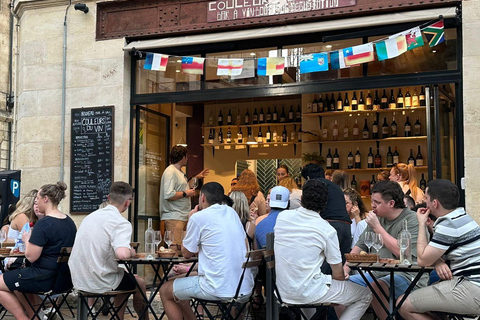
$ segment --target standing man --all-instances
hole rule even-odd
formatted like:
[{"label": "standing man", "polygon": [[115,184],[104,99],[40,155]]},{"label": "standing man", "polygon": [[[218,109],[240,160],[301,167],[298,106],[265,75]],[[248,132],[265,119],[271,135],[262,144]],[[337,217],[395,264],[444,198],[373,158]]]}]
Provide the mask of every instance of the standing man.
[{"label": "standing man", "polygon": [[[191,199],[195,194],[191,178],[190,180],[182,170],[182,167],[186,166],[188,161],[188,153],[186,148],[182,146],[176,146],[172,148],[170,155],[170,164],[163,172],[161,180],[159,203],[160,218],[165,221],[165,230],[172,231],[174,239],[174,243],[180,244],[182,240],[182,235],[188,220],[188,214],[191,209]],[[205,169],[192,178],[202,179],[208,174],[209,169]]]},{"label": "standing man", "polygon": [[[318,214],[324,209],[327,202],[328,194],[328,187],[321,180],[307,180],[302,189],[301,207],[294,210],[285,210],[279,213],[275,227],[275,240],[274,244],[276,275],[276,284],[284,302],[294,304],[308,304],[331,303],[340,304],[346,307],[340,316],[340,320],[355,320],[360,319],[370,304],[372,297],[369,289],[345,280],[342,267],[342,260],[336,230]],[[323,274],[320,268],[325,260],[331,266],[332,275]]]},{"label": "standing man", "polygon": [[[383,239],[384,246],[380,249],[379,256],[386,258],[398,259],[400,255],[399,247],[397,243],[397,238],[403,229],[404,221],[407,220],[407,228],[411,235],[411,251],[413,263],[416,261],[416,247],[419,228],[414,212],[406,208],[403,200],[404,194],[399,184],[394,181],[379,181],[372,189],[371,201],[373,212],[369,212],[366,217],[367,229],[381,235]],[[417,273],[398,272],[394,274],[395,292],[395,300],[404,293]],[[389,272],[372,271],[372,272],[377,279],[384,292],[388,294],[389,290],[390,278]],[[365,236],[364,231],[350,253],[358,253],[369,250],[364,242]],[[382,307],[376,298],[374,298],[372,304],[374,310],[378,318],[385,319],[387,315]],[[370,275],[365,275],[386,306],[388,303]],[[366,284],[360,275],[354,275],[349,277],[350,281],[366,286]],[[417,284],[416,288],[426,286],[428,278],[427,274],[424,274]],[[347,278],[350,270],[346,265],[344,268]]]},{"label": "standing man", "polygon": [[[90,214],[83,220],[77,232],[74,244],[68,264],[71,271],[73,285],[76,289],[94,293],[102,293],[114,290],[132,290],[137,288],[137,292],[133,295],[133,305],[137,314],[141,314],[147,306],[136,285],[136,281],[145,293],[146,291],[144,280],[124,271],[115,259],[126,259],[136,256],[136,251],[130,247],[132,225],[120,214],[128,208],[133,198],[133,189],[128,183],[118,181],[112,184],[108,198],[109,205]],[[115,298],[115,304],[119,305],[126,297],[121,295]],[[124,316],[126,303],[118,314],[121,320]],[[148,314],[147,315],[142,319],[148,319]]]},{"label": "standing man", "polygon": [[[190,306],[190,299],[195,298],[210,300],[227,300],[234,297],[243,270],[242,265],[245,260],[247,248],[246,235],[238,214],[230,207],[222,204],[224,197],[224,189],[218,182],[209,182],[202,187],[199,198],[199,205],[191,211],[187,229],[187,233],[182,245],[182,253],[185,258],[191,258],[198,250],[198,276],[185,277],[165,282],[160,289],[160,294],[165,311],[169,320],[197,320]],[[253,276],[248,269],[245,274],[240,292],[247,300],[253,290]]]},{"label": "standing man", "polygon": [[[459,197],[459,190],[451,181],[440,179],[430,181],[425,193],[427,208],[421,208],[416,212],[419,225],[419,233],[417,245],[418,262],[419,266],[427,266],[434,265],[441,281],[435,284],[413,292],[406,299],[400,310],[402,317],[408,320],[413,319],[436,319],[426,312],[435,311],[462,314],[480,314],[480,304],[478,299],[480,295],[480,226],[465,211],[463,207],[458,207]],[[437,218],[435,223],[433,237],[429,243],[426,229],[427,221],[430,214]],[[450,261],[449,267],[443,259]]]}]

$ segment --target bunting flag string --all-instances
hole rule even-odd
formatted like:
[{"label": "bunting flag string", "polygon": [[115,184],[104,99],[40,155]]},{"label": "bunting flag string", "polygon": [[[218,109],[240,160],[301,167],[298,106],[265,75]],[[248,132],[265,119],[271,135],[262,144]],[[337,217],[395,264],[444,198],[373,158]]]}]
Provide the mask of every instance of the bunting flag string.
[{"label": "bunting flag string", "polygon": [[255,77],[255,68],[258,76],[284,75],[286,58],[298,59],[300,74],[329,71],[329,63],[331,69],[335,70],[357,66],[364,63],[375,61],[375,52],[378,61],[382,61],[400,56],[406,52],[425,45],[423,34],[431,48],[445,41],[444,32],[444,20],[440,19],[399,33],[364,44],[327,52],[291,55],[287,57],[235,58],[231,59],[221,58],[186,57],[146,52],[145,60],[143,68],[147,70],[166,71],[169,57],[181,57],[181,71],[185,74],[203,75],[205,60],[213,60],[217,62],[217,76],[227,76],[234,80]]}]

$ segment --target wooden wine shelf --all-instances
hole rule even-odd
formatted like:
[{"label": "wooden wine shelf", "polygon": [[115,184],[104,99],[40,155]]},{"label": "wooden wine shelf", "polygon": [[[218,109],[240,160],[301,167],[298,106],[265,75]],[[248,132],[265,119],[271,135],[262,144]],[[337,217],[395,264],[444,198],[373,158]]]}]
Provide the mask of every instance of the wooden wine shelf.
[{"label": "wooden wine shelf", "polygon": [[269,127],[286,126],[297,125],[301,125],[301,122],[285,122],[283,123],[279,122],[277,123],[272,123],[252,124],[247,125],[243,124],[239,125],[235,124],[230,125],[214,126],[205,126],[204,129],[218,129],[223,128],[221,129],[227,128],[242,127],[246,128],[247,127],[266,127],[271,126]]},{"label": "wooden wine shelf", "polygon": [[[384,167],[380,168],[371,168],[353,169],[331,169],[334,170],[341,170],[350,173],[358,173],[380,171],[390,171],[391,169],[391,167]],[[415,169],[418,170],[426,170],[429,168],[426,166],[415,166]]]},{"label": "wooden wine shelf", "polygon": [[426,140],[428,136],[414,136],[410,137],[393,137],[378,139],[370,139],[348,140],[326,140],[310,141],[306,141],[303,143],[310,144],[315,144],[319,143],[326,144],[339,144],[337,143],[343,144],[355,142],[358,143],[370,143],[375,142],[390,141],[415,140]]},{"label": "wooden wine shelf", "polygon": [[272,142],[268,143],[259,143],[255,144],[239,143],[208,144],[200,144],[205,148],[212,148],[212,153],[214,157],[215,153],[215,150],[219,150],[223,148],[225,150],[240,150],[247,149],[247,156],[249,156],[250,150],[251,148],[255,148],[284,147],[292,146],[293,144],[294,150],[294,155],[298,154],[297,153],[297,146],[300,145],[301,147],[301,142]]},{"label": "wooden wine shelf", "polygon": [[390,109],[370,110],[366,110],[344,111],[331,111],[315,113],[304,113],[303,116],[310,117],[331,117],[336,116],[353,115],[357,114],[359,116],[372,114],[379,113],[388,113],[408,111],[414,112],[417,111],[424,111],[427,107],[414,107],[410,108],[404,108]]}]

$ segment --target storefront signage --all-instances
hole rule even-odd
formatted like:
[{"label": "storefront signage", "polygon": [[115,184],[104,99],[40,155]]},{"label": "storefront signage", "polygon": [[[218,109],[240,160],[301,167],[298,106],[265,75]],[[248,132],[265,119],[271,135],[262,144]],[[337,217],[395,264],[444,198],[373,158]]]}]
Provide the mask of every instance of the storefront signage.
[{"label": "storefront signage", "polygon": [[214,22],[261,17],[266,16],[271,16],[296,13],[309,11],[333,9],[343,7],[353,6],[356,5],[356,0],[217,0],[208,2],[208,13],[207,18],[208,22]]}]

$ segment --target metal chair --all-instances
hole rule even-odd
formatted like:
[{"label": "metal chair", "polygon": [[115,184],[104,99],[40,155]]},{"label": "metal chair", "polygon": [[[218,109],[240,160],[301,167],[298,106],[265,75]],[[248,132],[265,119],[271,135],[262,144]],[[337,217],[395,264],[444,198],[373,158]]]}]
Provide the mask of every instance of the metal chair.
[{"label": "metal chair", "polygon": [[[102,310],[100,309],[94,313],[93,309],[96,303],[100,300],[102,301],[104,307],[108,310],[108,314],[110,314],[110,319],[115,319],[120,320],[118,313],[120,310],[128,301],[130,294],[133,294],[137,291],[135,290],[124,290],[110,291],[102,293],[94,293],[78,290],[78,303],[85,307],[87,311],[87,315],[95,319],[102,314]],[[113,298],[120,295],[126,295],[125,299],[121,301],[121,303],[117,308],[114,304]],[[88,304],[88,298],[93,298],[95,299],[91,308]]]}]

